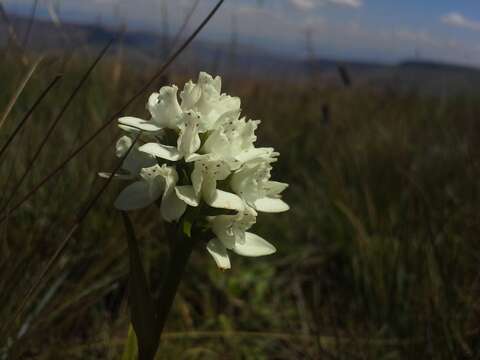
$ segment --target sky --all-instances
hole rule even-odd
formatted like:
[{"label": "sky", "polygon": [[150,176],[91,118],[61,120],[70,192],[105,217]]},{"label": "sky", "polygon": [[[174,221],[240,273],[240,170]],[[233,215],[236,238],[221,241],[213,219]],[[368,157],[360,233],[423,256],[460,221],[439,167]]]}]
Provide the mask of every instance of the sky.
[{"label": "sky", "polygon": [[[202,34],[202,38],[220,42],[230,42],[234,36],[241,44],[256,46],[270,52],[292,57],[304,58],[313,54],[318,57],[348,60],[379,61],[392,63],[413,58],[471,65],[480,67],[480,0],[227,0]],[[101,22],[115,27],[125,23],[130,31],[143,30],[175,33],[195,1],[188,0],[39,0],[38,16],[50,17],[52,13],[64,21],[70,21],[94,23]],[[0,0],[8,12],[25,14],[30,11],[33,0]],[[189,25],[191,31],[215,4],[215,0],[200,0]],[[161,14],[166,9],[168,24],[164,22],[165,17]]]}]

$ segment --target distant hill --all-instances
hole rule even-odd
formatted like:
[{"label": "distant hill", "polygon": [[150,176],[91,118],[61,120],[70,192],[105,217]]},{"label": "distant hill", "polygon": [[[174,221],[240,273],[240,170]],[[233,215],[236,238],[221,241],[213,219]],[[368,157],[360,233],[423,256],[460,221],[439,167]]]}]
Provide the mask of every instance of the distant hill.
[{"label": "distant hill", "polygon": [[450,94],[455,94],[465,92],[469,93],[473,92],[480,93],[480,69],[476,68],[425,60],[425,61],[412,60],[405,61],[396,66],[391,76],[391,81],[395,82],[402,88],[408,90],[417,88],[422,92],[430,94],[439,94],[443,95]]},{"label": "distant hill", "polygon": [[[408,60],[394,65],[371,62],[353,61],[346,61],[335,59],[301,60],[270,53],[260,48],[244,44],[225,44],[196,40],[181,57],[175,68],[195,72],[191,69],[202,69],[214,72],[228,73],[234,76],[284,79],[290,81],[307,81],[313,76],[324,84],[341,84],[345,81],[350,84],[368,85],[384,87],[398,91],[417,91],[427,94],[439,94],[477,91],[480,86],[480,69],[430,61]],[[48,21],[36,20],[27,46],[33,50],[62,50],[81,52],[90,52],[102,46],[117,35],[116,31],[106,27],[94,25],[67,23],[59,27]],[[121,37],[116,49],[122,48],[124,56],[133,63],[158,63],[166,54],[165,45],[173,40],[154,33],[141,31],[127,31]],[[27,19],[12,15],[9,20],[21,40],[28,24]],[[6,23],[0,22],[0,47],[7,43]]]},{"label": "distant hill", "polygon": [[447,72],[462,72],[467,73],[476,72],[480,72],[480,69],[468,66],[452,64],[433,61],[425,60],[421,61],[417,60],[408,60],[401,62],[398,66],[402,68],[414,69],[421,70],[431,70]]},{"label": "distant hill", "polygon": [[[196,39],[178,61],[189,67],[194,63],[198,68],[215,70],[219,71],[224,70],[241,74],[249,74],[257,76],[268,76],[293,71],[300,71],[303,65],[300,61],[273,55],[261,49],[242,44],[235,45],[210,42]],[[117,30],[95,25],[66,23],[59,28],[49,21],[36,20],[28,42],[29,50],[63,50],[80,52],[85,51],[91,52],[103,46],[111,39],[118,35]],[[130,61],[144,63],[158,63],[166,54],[165,45],[173,40],[158,34],[142,31],[128,31],[120,36],[118,43],[113,50],[121,47],[125,55]],[[19,38],[22,39],[28,25],[28,20],[22,17],[11,15],[10,20]],[[0,47],[7,44],[7,29],[5,23],[0,22]]]}]

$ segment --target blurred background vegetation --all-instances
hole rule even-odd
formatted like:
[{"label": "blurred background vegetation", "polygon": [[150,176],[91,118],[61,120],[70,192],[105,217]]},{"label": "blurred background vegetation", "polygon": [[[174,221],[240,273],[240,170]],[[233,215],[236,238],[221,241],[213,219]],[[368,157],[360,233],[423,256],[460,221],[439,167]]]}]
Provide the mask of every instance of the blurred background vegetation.
[{"label": "blurred background vegetation", "polygon": [[[288,213],[261,216],[254,231],[276,244],[277,254],[260,259],[233,257],[232,271],[220,272],[201,244],[195,252],[170,315],[158,359],[428,359],[480,358],[479,326],[480,192],[480,91],[472,90],[439,94],[359,81],[347,64],[326,75],[306,65],[307,76],[300,81],[250,76],[222,71],[225,92],[242,98],[243,114],[263,121],[258,133],[260,145],[273,146],[282,154],[273,177],[291,184],[284,197],[291,207]],[[55,129],[12,202],[8,200],[60,110],[94,58],[87,53],[48,53],[36,68],[19,97],[14,97],[35,59],[44,55],[40,50],[23,52],[10,43],[0,54],[0,109],[4,111],[13,97],[13,108],[0,127],[1,147],[41,92],[59,72],[64,76],[40,104],[7,151],[0,158],[0,210],[8,216],[0,225],[0,359],[7,359],[12,348],[19,358],[52,359],[121,359],[129,328],[126,292],[128,268],[125,234],[121,218],[111,205],[122,185],[114,181],[100,198],[23,312],[17,315],[20,303],[72,226],[76,215],[104,183],[96,174],[114,167],[113,145],[120,133],[114,123],[12,215],[7,211],[123,105],[155,73],[153,64],[140,67],[120,56],[122,47],[115,47],[94,70]],[[132,215],[151,283],[160,282],[168,241],[157,212],[152,208]],[[154,87],[195,79],[200,70],[217,73],[218,62],[201,66],[174,64]],[[128,107],[127,114],[145,115],[145,95]]]}]

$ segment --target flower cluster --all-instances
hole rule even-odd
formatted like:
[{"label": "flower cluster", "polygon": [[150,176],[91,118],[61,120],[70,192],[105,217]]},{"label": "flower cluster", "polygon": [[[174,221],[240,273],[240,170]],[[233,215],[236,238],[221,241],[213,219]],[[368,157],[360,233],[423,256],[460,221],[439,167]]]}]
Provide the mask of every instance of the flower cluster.
[{"label": "flower cluster", "polygon": [[[282,212],[290,209],[279,195],[289,185],[270,180],[272,167],[279,154],[272,148],[256,148],[254,144],[256,140],[255,132],[260,122],[241,117],[240,99],[221,93],[221,78],[201,72],[197,83],[190,81],[186,83],[178,98],[178,89],[175,85],[163,87],[149,97],[147,105],[151,118],[146,120],[134,117],[121,117],[118,124],[126,133],[116,143],[116,156],[123,157],[131,147],[135,136],[139,138],[123,162],[122,171],[117,177],[134,181],[121,192],[115,202],[117,208],[124,211],[142,208],[159,201],[162,218],[168,222],[180,220],[189,207],[202,208],[202,218],[215,236],[207,244],[207,249],[219,267],[225,269],[231,268],[227,250],[246,256],[262,256],[275,252],[275,247],[259,236],[247,231],[256,222],[257,212]],[[209,208],[226,209],[222,215],[209,216]]]}]

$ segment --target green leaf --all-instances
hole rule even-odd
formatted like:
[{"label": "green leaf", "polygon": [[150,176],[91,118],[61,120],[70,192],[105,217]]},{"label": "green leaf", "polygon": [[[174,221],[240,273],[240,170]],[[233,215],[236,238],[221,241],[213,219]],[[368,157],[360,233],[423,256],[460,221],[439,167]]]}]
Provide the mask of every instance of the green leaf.
[{"label": "green leaf", "polygon": [[192,223],[190,221],[184,220],[183,223],[183,232],[187,237],[191,238],[192,227]]},{"label": "green leaf", "polygon": [[137,352],[136,336],[132,325],[130,325],[129,328],[127,342],[126,342],[124,351],[122,356],[122,360],[136,360]]},{"label": "green leaf", "polygon": [[130,264],[129,287],[129,301],[131,316],[131,321],[136,334],[138,346],[139,360],[153,360],[159,344],[158,314],[156,310],[154,300],[150,292],[145,273],[140,256],[138,245],[135,235],[133,226],[127,214],[128,213],[122,212],[124,223],[126,229]]}]

